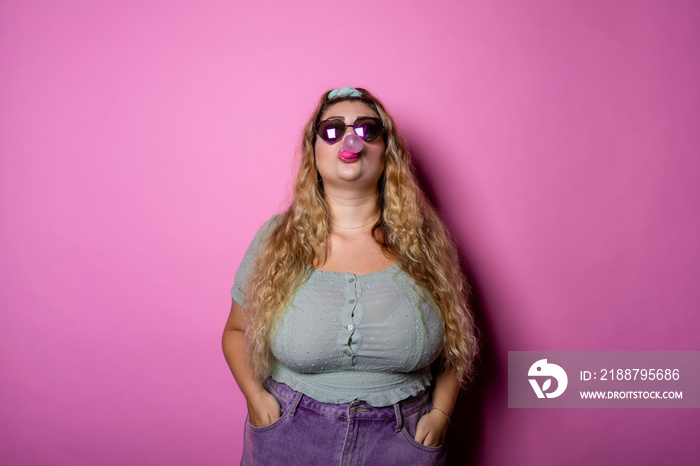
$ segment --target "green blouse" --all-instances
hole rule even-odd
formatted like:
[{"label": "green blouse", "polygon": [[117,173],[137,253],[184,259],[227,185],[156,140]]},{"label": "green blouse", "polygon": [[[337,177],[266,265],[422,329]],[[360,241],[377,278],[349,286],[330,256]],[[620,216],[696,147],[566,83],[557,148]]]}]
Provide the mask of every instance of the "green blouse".
[{"label": "green blouse", "polygon": [[[374,406],[388,406],[421,392],[431,384],[430,365],[440,353],[443,335],[441,318],[430,295],[416,284],[397,264],[385,270],[363,275],[315,270],[310,268],[306,279],[295,292],[291,306],[284,310],[276,332],[272,332],[272,350],[276,360],[271,374],[274,379],[321,402],[332,403],[347,403],[354,400],[362,400]],[[272,217],[258,232],[249,247],[236,274],[232,297],[239,305],[244,306],[245,283],[252,264],[278,217]]]}]

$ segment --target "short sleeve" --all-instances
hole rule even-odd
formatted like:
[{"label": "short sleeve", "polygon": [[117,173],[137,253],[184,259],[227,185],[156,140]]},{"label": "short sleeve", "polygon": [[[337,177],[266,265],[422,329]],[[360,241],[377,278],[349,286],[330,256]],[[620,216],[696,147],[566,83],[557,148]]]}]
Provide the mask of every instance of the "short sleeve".
[{"label": "short sleeve", "polygon": [[259,253],[262,246],[271,232],[273,226],[277,224],[281,216],[276,215],[266,222],[257,232],[249,246],[235,275],[235,281],[231,290],[231,294],[235,302],[241,306],[243,306],[245,296],[244,293],[245,284],[251,271],[252,266]]}]

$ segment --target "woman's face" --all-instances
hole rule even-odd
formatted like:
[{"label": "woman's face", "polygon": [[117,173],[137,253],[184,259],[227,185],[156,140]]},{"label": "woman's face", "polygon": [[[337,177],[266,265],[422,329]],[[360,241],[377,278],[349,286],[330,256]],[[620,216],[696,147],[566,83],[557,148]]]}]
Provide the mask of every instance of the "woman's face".
[{"label": "woman's face", "polygon": [[[316,138],[315,147],[315,153],[316,165],[324,183],[324,189],[355,189],[365,191],[370,190],[375,191],[380,177],[384,169],[384,159],[385,145],[382,135],[372,141],[364,142],[357,158],[349,159],[340,156],[343,148],[343,140],[354,131],[352,127],[347,127],[343,138],[333,144],[329,144],[319,137]],[[340,119],[347,125],[352,125],[358,117],[380,117],[372,109],[362,102],[352,101],[342,101],[328,107],[319,120],[334,119]]]}]

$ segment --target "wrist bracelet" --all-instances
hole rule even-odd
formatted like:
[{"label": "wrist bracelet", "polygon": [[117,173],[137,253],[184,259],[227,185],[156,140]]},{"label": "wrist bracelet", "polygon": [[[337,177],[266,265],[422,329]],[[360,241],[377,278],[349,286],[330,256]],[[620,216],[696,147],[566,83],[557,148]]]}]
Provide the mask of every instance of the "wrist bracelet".
[{"label": "wrist bracelet", "polygon": [[450,417],[446,412],[441,409],[436,407],[432,407],[432,410],[437,410],[442,413],[446,416],[448,421],[448,425],[451,425],[451,421]]}]

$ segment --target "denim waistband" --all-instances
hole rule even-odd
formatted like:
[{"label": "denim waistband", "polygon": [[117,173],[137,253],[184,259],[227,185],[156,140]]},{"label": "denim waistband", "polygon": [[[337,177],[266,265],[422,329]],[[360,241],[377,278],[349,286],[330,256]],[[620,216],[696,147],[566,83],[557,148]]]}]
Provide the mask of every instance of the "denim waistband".
[{"label": "denim waistband", "polygon": [[282,398],[293,404],[294,411],[300,406],[320,413],[339,418],[366,420],[397,421],[397,429],[401,429],[402,418],[422,410],[429,402],[429,395],[427,390],[420,394],[401,401],[392,406],[380,407],[374,407],[363,401],[357,400],[343,404],[324,403],[295,391],[285,384],[276,381],[269,377],[265,383],[267,389]]}]

